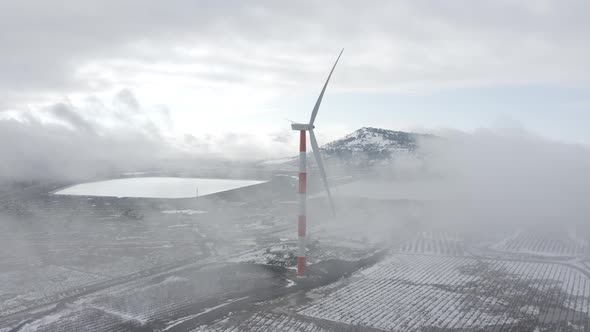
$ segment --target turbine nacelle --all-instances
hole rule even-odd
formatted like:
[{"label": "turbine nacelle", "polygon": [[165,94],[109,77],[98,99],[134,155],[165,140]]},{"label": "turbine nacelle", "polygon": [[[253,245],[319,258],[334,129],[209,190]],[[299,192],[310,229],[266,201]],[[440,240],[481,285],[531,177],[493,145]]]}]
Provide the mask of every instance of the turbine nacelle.
[{"label": "turbine nacelle", "polygon": [[299,131],[304,130],[306,131],[311,130],[315,128],[315,126],[311,124],[293,123],[291,125],[292,130],[296,130]]}]

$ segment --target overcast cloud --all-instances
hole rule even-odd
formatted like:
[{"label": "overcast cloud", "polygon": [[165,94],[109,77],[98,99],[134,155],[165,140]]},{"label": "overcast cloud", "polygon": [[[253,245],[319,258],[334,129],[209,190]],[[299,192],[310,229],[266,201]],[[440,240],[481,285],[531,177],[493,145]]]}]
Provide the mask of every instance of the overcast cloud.
[{"label": "overcast cloud", "polygon": [[[38,121],[27,125],[50,130],[62,126],[91,138],[111,136],[131,128],[133,133],[152,139],[163,136],[179,150],[187,149],[186,142],[197,142],[205,151],[239,157],[268,157],[286,154],[294,140],[289,138],[288,125],[281,117],[293,115],[291,101],[296,98],[309,107],[296,114],[298,120],[305,120],[330,65],[340,48],[346,49],[329,90],[324,113],[317,118],[319,122],[331,115],[331,121],[318,131],[320,141],[336,138],[371,116],[369,99],[365,103],[368,109],[352,117],[353,121],[333,121],[337,110],[329,102],[351,93],[416,93],[422,91],[507,85],[556,84],[562,86],[580,86],[587,82],[590,22],[585,17],[590,8],[588,1],[463,1],[443,2],[421,1],[300,1],[296,2],[190,1],[26,1],[5,1],[0,4],[0,104],[5,136],[9,129],[16,135],[26,118]],[[577,107],[587,108],[590,102],[582,101]],[[408,126],[422,126],[418,120]]]},{"label": "overcast cloud", "polygon": [[299,85],[327,64],[341,47],[350,49],[345,58],[346,66],[340,69],[339,89],[397,89],[405,87],[460,85],[584,79],[590,48],[587,42],[590,25],[584,16],[590,6],[586,1],[556,1],[432,2],[428,1],[338,2],[322,1],[296,2],[186,1],[112,1],[90,2],[68,1],[24,1],[4,2],[0,12],[2,24],[0,66],[2,73],[0,85],[6,96],[29,98],[35,93],[66,93],[74,91],[101,90],[116,85],[133,84],[135,76],[145,69],[159,75],[185,75],[195,79],[195,84],[241,84],[245,83]]}]

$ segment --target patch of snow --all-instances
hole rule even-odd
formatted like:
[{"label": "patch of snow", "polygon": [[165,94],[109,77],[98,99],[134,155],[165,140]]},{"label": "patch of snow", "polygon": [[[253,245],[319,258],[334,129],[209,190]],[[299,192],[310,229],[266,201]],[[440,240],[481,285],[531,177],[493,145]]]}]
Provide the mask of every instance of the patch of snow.
[{"label": "patch of snow", "polygon": [[188,215],[199,214],[203,214],[207,213],[207,211],[201,210],[196,210],[186,209],[184,210],[167,210],[161,211],[162,213],[167,214],[183,214]]},{"label": "patch of snow", "polygon": [[244,226],[245,229],[254,230],[264,230],[273,227],[273,225],[271,224],[266,224],[259,220],[260,221],[258,221],[251,223],[248,224]]},{"label": "patch of snow", "polygon": [[143,239],[146,237],[138,236],[126,236],[124,237],[117,237],[116,240],[134,240]]},{"label": "patch of snow", "polygon": [[567,326],[568,324],[568,327],[572,328],[573,331],[584,331],[584,325],[580,325],[574,324],[568,321]]},{"label": "patch of snow", "polygon": [[186,278],[175,276],[171,276],[162,281],[162,284],[176,283],[181,282],[186,282],[190,281]]},{"label": "patch of snow", "polygon": [[153,173],[155,172],[149,172],[145,171],[147,172],[130,172],[122,173],[122,175],[127,176],[131,176],[144,175]]},{"label": "patch of snow", "polygon": [[192,226],[189,224],[178,224],[174,225],[168,226],[168,228],[174,228],[183,227]]},{"label": "patch of snow", "polygon": [[273,159],[264,161],[259,164],[264,165],[274,165],[281,164],[285,163],[290,162],[296,159],[297,158],[291,157],[284,157],[286,158]]},{"label": "patch of snow", "polygon": [[19,331],[26,332],[32,332],[51,324],[63,319],[74,311],[70,309],[59,311],[58,312],[49,314],[26,324],[19,329]]},{"label": "patch of snow", "polygon": [[226,302],[216,306],[208,308],[199,313],[180,318],[180,319],[173,321],[162,330],[166,331],[184,322],[200,316],[204,314],[225,306],[238,301],[241,300],[248,298],[249,296],[239,298],[235,299],[231,299]]},{"label": "patch of snow", "polygon": [[135,316],[128,313],[123,312],[109,308],[97,305],[89,305],[88,307],[102,311],[106,313],[120,318],[126,321],[130,321],[135,322],[141,325],[145,325],[148,321],[149,320],[145,317],[139,316]]},{"label": "patch of snow", "polygon": [[298,201],[278,201],[275,203],[280,204],[298,204]]},{"label": "patch of snow", "polygon": [[537,315],[540,313],[540,309],[538,306],[532,305],[526,305],[522,307],[521,306],[520,311],[523,313],[531,315]]},{"label": "patch of snow", "polygon": [[219,179],[187,178],[159,177],[144,177],[142,178],[126,178],[78,184],[55,192],[55,194],[60,195],[97,196],[120,197],[168,198],[187,198],[207,195],[260,184],[267,181],[251,180]]}]

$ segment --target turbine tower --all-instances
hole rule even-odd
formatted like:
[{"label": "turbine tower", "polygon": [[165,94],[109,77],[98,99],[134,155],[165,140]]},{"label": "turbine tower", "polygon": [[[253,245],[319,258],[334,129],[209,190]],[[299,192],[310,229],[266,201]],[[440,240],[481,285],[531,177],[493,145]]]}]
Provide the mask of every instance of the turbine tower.
[{"label": "turbine tower", "polygon": [[299,131],[300,137],[299,172],[299,184],[298,188],[299,196],[298,227],[298,244],[297,267],[297,277],[305,277],[306,261],[306,205],[307,195],[306,191],[307,187],[306,156],[306,132],[309,132],[313,154],[317,164],[330,204],[333,214],[334,212],[334,207],[323,163],[321,157],[319,147],[314,132],[314,122],[316,117],[324,94],[332,74],[344,49],[342,49],[331,70],[312,111],[311,117],[309,123],[305,124],[293,122],[291,126],[293,130]]}]

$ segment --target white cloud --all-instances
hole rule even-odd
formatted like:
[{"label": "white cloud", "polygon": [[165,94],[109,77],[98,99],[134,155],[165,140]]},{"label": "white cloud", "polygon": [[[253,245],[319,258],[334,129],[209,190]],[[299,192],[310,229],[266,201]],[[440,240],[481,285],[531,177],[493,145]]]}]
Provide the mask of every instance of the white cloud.
[{"label": "white cloud", "polygon": [[242,85],[280,90],[283,94],[289,89],[309,89],[308,80],[324,74],[338,49],[345,47],[347,51],[338,74],[337,88],[349,90],[379,90],[521,82],[584,79],[590,47],[586,42],[590,26],[584,15],[590,5],[583,1],[544,2],[534,1],[517,1],[433,3],[429,1],[365,2],[303,2],[291,3],[261,2],[245,4],[240,2],[187,2],[178,0],[165,2],[105,1],[98,6],[76,1],[46,2],[11,2],[2,4],[3,24],[14,33],[0,35],[3,50],[0,60],[3,77],[0,81],[0,89],[11,92],[48,90],[58,94],[82,90],[99,90],[113,84],[138,89],[146,80],[148,85],[158,81],[165,88],[172,82],[184,81],[190,87],[238,87]]},{"label": "white cloud", "polygon": [[[382,1],[369,3],[360,1],[243,2],[173,1],[104,1],[92,3],[69,0],[46,2],[24,1],[0,3],[0,21],[4,32],[0,33],[0,110],[29,110],[40,113],[46,105],[68,100],[75,104],[93,102],[79,109],[91,115],[94,106],[109,102],[110,96],[128,88],[148,107],[140,107],[142,111],[153,108],[148,115],[114,114],[98,120],[105,126],[117,127],[117,116],[126,117],[122,123],[140,122],[144,127],[154,123],[182,139],[183,135],[223,137],[224,133],[259,133],[258,139],[283,127],[283,107],[287,96],[315,96],[339,48],[346,48],[328,93],[413,91],[454,87],[549,82],[576,82],[586,79],[590,46],[587,42],[590,24],[585,15],[590,5],[584,1],[508,1],[480,2]],[[166,116],[157,115],[157,109],[165,110]],[[346,126],[335,122],[334,127]]]}]

